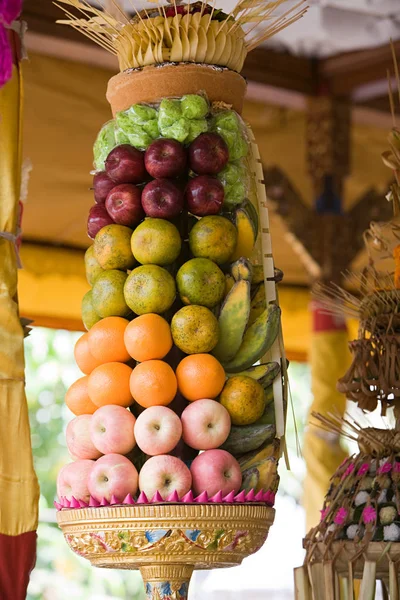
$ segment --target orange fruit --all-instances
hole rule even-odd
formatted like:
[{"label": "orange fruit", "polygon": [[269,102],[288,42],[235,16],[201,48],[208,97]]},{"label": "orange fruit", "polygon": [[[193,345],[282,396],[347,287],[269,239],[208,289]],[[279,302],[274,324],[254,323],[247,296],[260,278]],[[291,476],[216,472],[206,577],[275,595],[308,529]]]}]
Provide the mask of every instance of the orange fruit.
[{"label": "orange fruit", "polygon": [[186,357],[180,362],[176,370],[176,374],[179,390],[186,399],[190,401],[195,401],[201,399],[214,399],[219,395],[224,386],[226,377],[224,369],[218,360],[213,356],[209,354],[194,354]]},{"label": "orange fruit", "polygon": [[97,407],[111,404],[126,407],[130,406],[133,402],[129,384],[132,368],[125,364],[118,362],[110,362],[96,367],[88,377],[88,393],[91,400]]},{"label": "orange fruit", "polygon": [[141,406],[146,408],[153,406],[161,405],[165,406],[171,403],[175,396],[177,391],[177,382],[175,374],[172,368],[166,363],[160,360],[150,360],[139,364],[133,370],[130,381],[130,387],[132,395],[136,402]]},{"label": "orange fruit", "polygon": [[76,343],[74,348],[74,352],[75,360],[79,368],[83,373],[87,375],[91,373],[95,367],[99,366],[101,362],[93,356],[89,349],[88,340],[88,333],[85,333],[80,337]]},{"label": "orange fruit", "polygon": [[86,375],[74,382],[66,392],[65,399],[66,404],[73,414],[77,416],[85,414],[93,414],[98,408],[91,400],[88,393],[88,383],[89,377]]},{"label": "orange fruit", "polygon": [[149,313],[137,317],[126,326],[124,337],[125,345],[129,355],[137,361],[142,362],[154,359],[161,359],[165,357],[171,349],[173,344],[170,326],[166,320],[158,314],[153,313]]},{"label": "orange fruit", "polygon": [[110,316],[101,320],[93,326],[88,334],[88,343],[89,349],[94,358],[98,360],[100,364],[111,362],[127,362],[130,358],[125,346],[124,339],[125,330],[130,321],[121,317]]}]

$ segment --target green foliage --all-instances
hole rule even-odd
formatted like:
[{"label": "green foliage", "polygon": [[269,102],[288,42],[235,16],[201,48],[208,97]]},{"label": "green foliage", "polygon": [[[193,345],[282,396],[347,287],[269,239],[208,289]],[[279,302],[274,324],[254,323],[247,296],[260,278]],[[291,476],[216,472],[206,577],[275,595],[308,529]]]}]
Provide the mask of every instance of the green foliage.
[{"label": "green foliage", "polygon": [[31,428],[32,448],[36,470],[41,488],[37,563],[31,577],[27,600],[69,600],[73,599],[86,600],[143,600],[145,596],[141,577],[139,573],[97,569],[93,568],[88,561],[74,554],[65,542],[62,534],[55,522],[55,512],[53,502],[56,495],[56,480],[59,469],[70,460],[65,441],[66,424],[74,417],[64,404],[64,395],[70,384],[82,375],[74,362],[73,350],[75,343],[81,334],[39,328],[35,328],[25,342],[27,395]]}]

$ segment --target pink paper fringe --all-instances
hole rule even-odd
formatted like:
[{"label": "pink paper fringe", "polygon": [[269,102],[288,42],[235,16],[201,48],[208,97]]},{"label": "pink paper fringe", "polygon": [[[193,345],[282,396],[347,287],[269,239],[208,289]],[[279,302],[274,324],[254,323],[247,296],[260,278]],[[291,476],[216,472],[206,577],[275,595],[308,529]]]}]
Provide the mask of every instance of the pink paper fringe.
[{"label": "pink paper fringe", "polygon": [[217,504],[224,503],[264,503],[273,507],[275,500],[275,492],[262,490],[256,493],[252,488],[248,493],[242,491],[235,495],[234,490],[223,497],[222,491],[218,491],[212,498],[204,491],[195,498],[191,490],[186,494],[180,498],[177,493],[176,490],[164,499],[158,490],[149,501],[144,492],[141,492],[136,501],[130,493],[121,501],[113,495],[109,501],[104,498],[99,502],[96,498],[90,497],[89,503],[77,499],[72,496],[70,501],[66,497],[62,497],[53,503],[57,510],[75,508],[94,507],[114,505],[126,505],[145,504],[168,503],[166,502],[187,504],[196,503],[213,503]]}]

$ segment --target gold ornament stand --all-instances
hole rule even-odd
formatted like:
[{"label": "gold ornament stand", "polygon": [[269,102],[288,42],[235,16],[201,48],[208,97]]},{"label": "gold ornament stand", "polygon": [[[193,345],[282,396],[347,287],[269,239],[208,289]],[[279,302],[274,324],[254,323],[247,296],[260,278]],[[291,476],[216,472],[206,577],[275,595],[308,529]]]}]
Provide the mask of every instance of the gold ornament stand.
[{"label": "gold ornament stand", "polygon": [[262,504],[250,503],[246,504],[170,504],[122,505],[76,509],[65,509],[57,512],[57,520],[69,545],[74,552],[90,561],[93,566],[109,568],[140,570],[144,580],[147,600],[187,600],[190,579],[194,569],[213,569],[240,565],[244,558],[258,551],[264,543],[275,517],[275,509]]}]

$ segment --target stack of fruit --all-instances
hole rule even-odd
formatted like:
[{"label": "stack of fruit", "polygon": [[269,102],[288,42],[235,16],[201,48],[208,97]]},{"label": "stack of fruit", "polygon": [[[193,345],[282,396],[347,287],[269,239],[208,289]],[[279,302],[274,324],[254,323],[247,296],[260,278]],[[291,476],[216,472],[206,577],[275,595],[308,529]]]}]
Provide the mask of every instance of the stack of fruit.
[{"label": "stack of fruit", "polygon": [[104,127],[95,145],[96,171],[93,186],[96,203],[89,212],[88,233],[94,241],[85,255],[87,278],[92,288],[83,298],[82,317],[87,331],[74,348],[77,364],[85,375],[71,386],[65,400],[75,416],[67,428],[67,444],[74,462],[64,467],[59,474],[58,492],[64,506],[130,501],[140,490],[140,497],[155,501],[194,500],[271,500],[278,483],[276,468],[280,445],[275,443],[272,382],[279,374],[281,365],[272,362],[255,366],[275,342],[280,326],[280,310],[276,304],[266,304],[263,268],[250,262],[258,231],[258,214],[248,196],[247,144],[243,124],[232,110],[211,110],[204,96],[192,95],[176,100],[163,100],[158,108],[135,104]]}]

